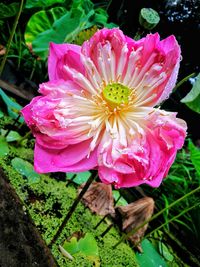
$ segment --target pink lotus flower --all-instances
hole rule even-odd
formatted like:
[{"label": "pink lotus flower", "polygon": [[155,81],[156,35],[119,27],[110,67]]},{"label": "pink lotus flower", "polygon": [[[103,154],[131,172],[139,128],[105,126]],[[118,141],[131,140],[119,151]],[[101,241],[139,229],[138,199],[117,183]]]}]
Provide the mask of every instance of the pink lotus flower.
[{"label": "pink lotus flower", "polygon": [[105,183],[114,184],[117,188],[137,186],[144,183],[157,187],[166,175],[175,158],[177,150],[183,146],[187,126],[183,120],[176,118],[176,113],[165,111],[155,107],[168,97],[176,82],[180,59],[180,49],[174,35],[160,41],[158,34],[150,34],[145,38],[135,41],[125,35],[118,29],[101,29],[91,39],[80,46],[69,44],[50,44],[50,54],[48,62],[50,81],[40,85],[39,92],[43,95],[34,98],[22,111],[27,123],[36,138],[34,163],[36,172],[42,173],[59,171],[66,172],[79,172],[91,169],[98,169],[100,179]]}]

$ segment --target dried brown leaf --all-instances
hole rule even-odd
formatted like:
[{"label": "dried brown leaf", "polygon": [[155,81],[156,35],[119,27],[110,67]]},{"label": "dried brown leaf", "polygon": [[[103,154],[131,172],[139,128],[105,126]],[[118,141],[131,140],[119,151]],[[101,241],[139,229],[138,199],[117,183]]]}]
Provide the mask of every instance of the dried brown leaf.
[{"label": "dried brown leaf", "polygon": [[[116,211],[121,215],[122,225],[122,230],[127,233],[134,229],[138,227],[152,216],[154,208],[154,201],[152,198],[148,197],[144,197],[134,202],[129,204],[126,206],[120,206],[116,207]],[[137,245],[137,247],[141,252],[141,247],[138,245],[144,235],[146,230],[148,226],[148,224],[147,224],[141,228],[134,234],[129,237],[129,240],[135,245]]]},{"label": "dried brown leaf", "polygon": [[[99,182],[93,182],[90,186],[86,193],[84,195],[82,199],[82,202],[93,212],[99,215],[106,216],[104,215],[116,213],[115,212],[114,207],[114,202],[112,194],[112,189],[111,185],[107,185]],[[82,185],[80,188],[81,188],[84,186]]]}]

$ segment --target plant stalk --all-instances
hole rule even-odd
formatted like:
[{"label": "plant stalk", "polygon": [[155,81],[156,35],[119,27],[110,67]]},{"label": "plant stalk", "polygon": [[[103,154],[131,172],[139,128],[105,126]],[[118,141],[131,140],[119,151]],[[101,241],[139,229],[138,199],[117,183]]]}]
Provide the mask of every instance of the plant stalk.
[{"label": "plant stalk", "polygon": [[[20,118],[21,114],[20,116],[20,113],[14,121],[12,125],[13,126],[15,126]],[[8,129],[4,136],[5,137],[9,136],[8,135],[11,131],[11,129]]]},{"label": "plant stalk", "polygon": [[102,238],[107,234],[114,225],[112,222],[101,235]]},{"label": "plant stalk", "polygon": [[191,73],[191,74],[185,77],[179,82],[177,84],[174,88],[172,92],[174,93],[179,87],[189,79],[192,78],[196,76],[196,73]]},{"label": "plant stalk", "polygon": [[92,174],[85,184],[81,191],[77,197],[74,201],[71,207],[63,221],[56,233],[51,241],[49,245],[49,247],[53,247],[52,246],[56,241],[64,228],[68,222],[76,208],[79,203],[93,181],[97,178],[98,174],[92,173]]},{"label": "plant stalk", "polygon": [[200,186],[190,192],[186,194],[180,198],[173,202],[169,205],[161,210],[153,216],[137,227],[129,232],[130,233],[123,234],[120,240],[115,244],[113,248],[115,248],[121,243],[128,239],[128,237],[134,234],[140,229],[146,225],[148,223],[155,219],[162,214],[167,210],[171,208],[177,204],[191,195],[195,193],[200,190]]},{"label": "plant stalk", "polygon": [[[166,225],[171,222],[175,220],[181,216],[188,212],[199,205],[200,205],[200,203],[196,203],[196,204],[184,210],[172,218],[167,221],[161,225],[159,226],[155,229],[148,233],[144,238],[146,238],[153,234],[155,232],[159,230]],[[134,245],[136,246],[139,244]]]},{"label": "plant stalk", "polygon": [[9,53],[10,48],[12,40],[16,30],[16,28],[18,24],[19,19],[23,8],[24,0],[21,0],[21,2],[19,10],[15,18],[15,19],[12,30],[11,29],[11,33],[6,47],[6,51],[3,57],[0,67],[0,75],[1,77],[4,68],[8,53]]}]

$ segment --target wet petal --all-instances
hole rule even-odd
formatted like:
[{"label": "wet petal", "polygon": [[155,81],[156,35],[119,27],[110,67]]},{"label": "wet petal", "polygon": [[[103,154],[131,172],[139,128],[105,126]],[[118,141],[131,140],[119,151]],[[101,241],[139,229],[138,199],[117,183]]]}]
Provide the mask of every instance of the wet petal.
[{"label": "wet petal", "polygon": [[48,149],[41,146],[36,142],[34,154],[34,166],[35,170],[39,173],[55,172],[59,171],[66,172],[79,172],[84,171],[95,168],[97,165],[97,159],[96,150],[92,151],[89,158],[87,157],[88,147],[88,142],[83,142],[74,146],[69,146],[64,149]]},{"label": "wet petal", "polygon": [[84,68],[80,60],[80,53],[81,47],[77,45],[69,44],[60,44],[50,43],[49,53],[48,64],[48,70],[49,78],[50,80],[63,79],[63,80],[72,79],[69,75],[67,75],[63,69],[63,66],[67,65],[70,68],[76,69],[78,71],[82,73],[84,73]]}]

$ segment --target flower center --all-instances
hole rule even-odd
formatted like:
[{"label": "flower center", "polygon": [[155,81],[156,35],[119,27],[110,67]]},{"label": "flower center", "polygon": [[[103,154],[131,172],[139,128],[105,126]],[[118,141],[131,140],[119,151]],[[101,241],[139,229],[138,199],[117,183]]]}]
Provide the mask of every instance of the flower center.
[{"label": "flower center", "polygon": [[121,104],[127,104],[129,100],[129,98],[131,91],[129,88],[119,83],[111,83],[113,84],[108,84],[103,90],[103,96],[106,101],[112,106],[110,107],[114,107],[114,108],[120,105]]}]

